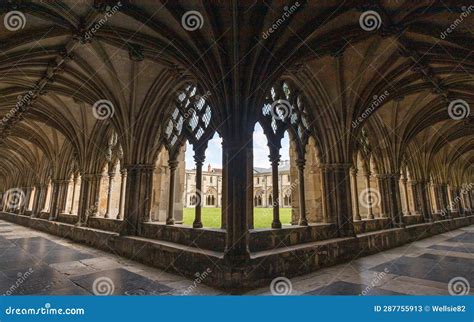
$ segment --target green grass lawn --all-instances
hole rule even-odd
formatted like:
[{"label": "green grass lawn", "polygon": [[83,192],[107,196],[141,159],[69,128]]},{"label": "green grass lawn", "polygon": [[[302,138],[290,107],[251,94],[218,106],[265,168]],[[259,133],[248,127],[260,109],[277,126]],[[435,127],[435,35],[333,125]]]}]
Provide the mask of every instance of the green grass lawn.
[{"label": "green grass lawn", "polygon": [[[221,228],[221,208],[202,208],[202,221],[204,227],[215,228]],[[273,217],[272,208],[254,208],[254,228],[271,228],[271,225]],[[195,216],[195,208],[184,208],[184,224],[192,226]],[[280,208],[280,219],[283,224],[290,224],[291,220],[291,208]]]}]

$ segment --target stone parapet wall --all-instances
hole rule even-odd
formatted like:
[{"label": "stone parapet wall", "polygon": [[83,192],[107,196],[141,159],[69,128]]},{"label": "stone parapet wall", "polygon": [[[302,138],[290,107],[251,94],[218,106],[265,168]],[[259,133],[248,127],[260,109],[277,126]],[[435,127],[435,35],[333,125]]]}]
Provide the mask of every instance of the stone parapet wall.
[{"label": "stone parapet wall", "polygon": [[[112,251],[118,255],[160,268],[181,273],[192,278],[196,274],[210,269],[212,273],[202,282],[217,287],[224,288],[229,291],[242,292],[247,289],[267,284],[274,278],[280,276],[292,277],[312,272],[320,268],[345,262],[418,240],[473,224],[474,224],[474,215],[435,222],[377,231],[361,234],[356,237],[336,238],[304,243],[296,243],[289,247],[280,247],[276,249],[252,252],[249,260],[238,263],[230,263],[224,259],[224,252],[201,249],[172,242],[141,237],[123,236],[113,232],[86,227],[80,227],[60,222],[1,212],[1,219],[76,241],[107,251]],[[290,242],[301,241],[308,232],[289,231]],[[253,241],[273,232],[260,231],[251,237]],[[153,224],[146,224],[148,230],[145,234],[157,232],[162,227],[153,227]],[[331,231],[331,225],[319,228],[314,231]],[[271,243],[257,246],[264,250]],[[215,232],[215,236],[222,236],[221,232]],[[166,234],[164,229],[161,234]]]}]

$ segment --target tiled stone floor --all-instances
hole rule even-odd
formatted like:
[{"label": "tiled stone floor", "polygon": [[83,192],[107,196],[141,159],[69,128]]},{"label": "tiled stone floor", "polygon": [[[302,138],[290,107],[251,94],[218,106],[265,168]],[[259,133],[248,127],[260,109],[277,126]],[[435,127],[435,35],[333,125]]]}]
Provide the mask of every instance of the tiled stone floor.
[{"label": "tiled stone floor", "polygon": [[[227,293],[201,284],[197,284],[191,279],[154,268],[64,239],[0,220],[0,294],[77,295],[87,295],[98,289],[94,284],[104,278],[112,283],[114,287],[107,289],[115,295],[218,295]],[[292,295],[430,295],[448,295],[448,282],[454,277],[463,277],[474,286],[474,226],[469,226],[350,262],[291,279]],[[253,295],[271,295],[269,286],[253,290],[247,293]]]}]

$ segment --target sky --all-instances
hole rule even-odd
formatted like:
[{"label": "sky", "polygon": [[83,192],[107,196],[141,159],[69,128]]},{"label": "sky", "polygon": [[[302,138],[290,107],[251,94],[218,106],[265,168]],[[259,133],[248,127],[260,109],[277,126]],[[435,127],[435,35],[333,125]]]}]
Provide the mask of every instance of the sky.
[{"label": "sky", "polygon": [[[267,144],[267,140],[260,125],[257,122],[253,136],[253,144],[254,166],[255,167],[269,168],[271,166],[268,158],[269,152]],[[213,138],[209,142],[206,152],[206,159],[204,163],[205,170],[210,163],[212,168],[222,168],[222,140],[216,133]],[[193,157],[194,153],[192,147],[187,142],[185,157],[186,169],[193,169],[195,166]],[[281,142],[283,147],[280,149],[281,160],[289,160],[289,138],[287,132]]]}]

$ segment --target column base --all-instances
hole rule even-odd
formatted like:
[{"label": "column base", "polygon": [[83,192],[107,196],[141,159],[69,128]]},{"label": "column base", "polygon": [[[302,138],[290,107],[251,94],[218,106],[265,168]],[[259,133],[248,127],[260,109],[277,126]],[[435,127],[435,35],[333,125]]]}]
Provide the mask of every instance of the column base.
[{"label": "column base", "polygon": [[193,228],[203,228],[203,226],[202,222],[193,222]]},{"label": "column base", "polygon": [[305,220],[300,220],[298,224],[298,225],[303,226],[308,226],[308,222],[305,218]]},{"label": "column base", "polygon": [[273,221],[271,226],[272,228],[277,229],[282,228],[282,226],[281,222],[277,222]]}]

